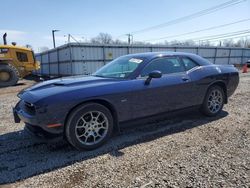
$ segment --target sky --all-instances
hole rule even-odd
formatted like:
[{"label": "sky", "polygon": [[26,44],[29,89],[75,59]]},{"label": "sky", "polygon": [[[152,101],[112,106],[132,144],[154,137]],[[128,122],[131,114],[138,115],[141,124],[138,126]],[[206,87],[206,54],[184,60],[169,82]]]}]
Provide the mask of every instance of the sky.
[{"label": "sky", "polygon": [[[1,8],[0,35],[7,32],[8,36],[8,42],[16,41],[18,45],[23,45],[30,44],[36,52],[41,47],[53,47],[51,30],[56,29],[61,31],[55,33],[56,37],[56,45],[58,46],[66,43],[67,39],[67,34],[71,34],[76,39],[84,42],[89,39],[96,36],[101,32],[108,33],[112,35],[114,39],[127,40],[125,34],[167,22],[217,5],[230,0],[21,0],[0,0]],[[250,18],[250,0],[246,0],[241,3],[198,18],[161,28],[135,34],[133,36],[135,41],[141,41],[189,32],[215,26],[229,23],[244,19]],[[184,36],[167,39],[170,40],[185,40],[189,39],[250,29],[250,21],[249,21],[225,27]],[[156,40],[150,42],[160,42],[163,40]]]}]

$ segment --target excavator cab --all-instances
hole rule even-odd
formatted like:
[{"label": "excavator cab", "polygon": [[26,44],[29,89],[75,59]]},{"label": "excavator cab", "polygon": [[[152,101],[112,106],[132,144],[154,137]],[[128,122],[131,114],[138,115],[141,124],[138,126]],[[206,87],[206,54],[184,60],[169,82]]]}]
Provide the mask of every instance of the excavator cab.
[{"label": "excavator cab", "polygon": [[24,77],[32,73],[33,70],[38,70],[40,67],[40,62],[36,61],[35,58],[34,53],[31,48],[19,47],[14,44],[16,43],[12,43],[12,45],[7,45],[6,36],[7,36],[6,32],[3,36],[4,45],[0,45],[0,87],[5,87],[15,85],[18,81],[19,79]]}]

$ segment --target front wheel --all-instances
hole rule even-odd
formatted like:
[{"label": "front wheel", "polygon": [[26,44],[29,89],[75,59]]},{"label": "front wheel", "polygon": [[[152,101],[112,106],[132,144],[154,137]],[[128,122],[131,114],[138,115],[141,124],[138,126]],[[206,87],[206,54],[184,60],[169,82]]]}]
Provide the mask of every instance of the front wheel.
[{"label": "front wheel", "polygon": [[223,107],[225,99],[225,95],[223,89],[219,86],[211,86],[213,87],[209,88],[202,105],[201,110],[205,115],[210,116],[215,116],[220,113]]},{"label": "front wheel", "polygon": [[5,64],[0,64],[0,87],[6,87],[15,85],[18,81],[18,76],[17,72],[18,73],[15,67],[11,65]]},{"label": "front wheel", "polygon": [[70,115],[68,120],[66,124],[65,134],[67,139],[71,145],[80,150],[84,149],[89,150],[95,149],[103,144],[108,140],[112,133],[113,129],[113,118],[110,112],[107,108],[102,105],[94,103],[88,103],[90,104],[85,104],[76,108]]}]

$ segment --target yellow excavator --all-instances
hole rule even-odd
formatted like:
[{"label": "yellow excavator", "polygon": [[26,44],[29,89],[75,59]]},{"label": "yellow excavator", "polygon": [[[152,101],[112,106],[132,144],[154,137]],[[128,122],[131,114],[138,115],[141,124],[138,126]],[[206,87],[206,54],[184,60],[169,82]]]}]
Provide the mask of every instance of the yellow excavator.
[{"label": "yellow excavator", "polygon": [[6,41],[7,34],[6,32],[3,36],[3,45],[0,45],[0,87],[3,87],[12,86],[16,84],[20,78],[22,78],[32,73],[33,70],[37,70],[40,69],[40,62],[36,61],[35,58],[34,53],[31,48],[22,47],[18,47],[13,41],[12,45],[7,45],[7,39]]}]

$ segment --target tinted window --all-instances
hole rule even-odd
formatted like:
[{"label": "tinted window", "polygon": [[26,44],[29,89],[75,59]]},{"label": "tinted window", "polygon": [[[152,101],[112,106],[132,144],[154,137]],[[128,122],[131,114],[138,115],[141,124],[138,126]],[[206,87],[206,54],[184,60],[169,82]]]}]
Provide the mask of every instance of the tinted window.
[{"label": "tinted window", "polygon": [[154,60],[145,67],[142,71],[141,76],[146,76],[151,72],[155,70],[161,71],[163,75],[164,74],[169,74],[173,73],[184,72],[185,70],[181,63],[180,62],[177,58],[161,58]]},{"label": "tinted window", "polygon": [[197,66],[198,66],[195,62],[188,58],[182,58],[182,59],[184,63],[184,67],[185,65],[186,70],[189,70]]},{"label": "tinted window", "polygon": [[18,61],[23,62],[28,62],[28,58],[26,53],[20,52],[16,52],[17,57]]}]

